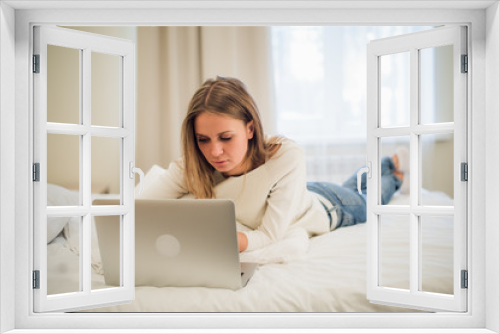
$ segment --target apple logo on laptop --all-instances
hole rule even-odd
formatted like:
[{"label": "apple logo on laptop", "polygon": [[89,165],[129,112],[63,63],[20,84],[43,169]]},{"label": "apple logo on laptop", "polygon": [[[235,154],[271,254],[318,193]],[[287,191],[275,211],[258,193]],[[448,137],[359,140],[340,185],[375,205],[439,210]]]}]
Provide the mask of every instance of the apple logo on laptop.
[{"label": "apple logo on laptop", "polygon": [[177,256],[180,252],[181,247],[179,242],[178,239],[173,236],[168,234],[164,234],[164,235],[159,236],[156,241],[156,249],[160,255],[164,256],[165,257],[173,257]]}]

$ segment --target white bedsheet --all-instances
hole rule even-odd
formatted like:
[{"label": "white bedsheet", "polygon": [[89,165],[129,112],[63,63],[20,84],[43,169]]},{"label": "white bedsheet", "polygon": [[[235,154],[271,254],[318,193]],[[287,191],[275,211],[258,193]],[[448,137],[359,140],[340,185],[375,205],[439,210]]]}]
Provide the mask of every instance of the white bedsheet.
[{"label": "white bedsheet", "polygon": [[[286,263],[269,263],[260,265],[246,287],[237,291],[199,287],[193,288],[175,288],[137,287],[135,299],[132,303],[89,310],[86,312],[407,312],[412,310],[373,304],[366,299],[366,223],[339,229],[333,232],[307,240],[302,246],[301,251],[288,258],[282,258]],[[424,228],[425,240],[425,250],[435,256],[424,262],[425,286],[430,288],[433,292],[452,293],[452,241],[453,225],[452,221],[438,219]],[[408,285],[408,243],[404,241],[408,234],[408,227],[396,215],[383,221],[387,228],[389,241],[384,246],[383,254],[395,264],[385,271],[386,282],[392,286]],[[48,245],[49,260],[49,292],[75,291],[77,285],[78,261],[75,261],[76,251],[63,241],[59,242]],[[104,287],[104,281],[99,263],[93,263],[92,288]],[[442,193],[425,193],[437,205],[452,205],[451,200]],[[404,203],[408,198],[398,194],[390,204]],[[267,253],[253,254],[267,260],[274,255],[271,249]],[[292,236],[298,240],[303,237],[298,233]]]}]

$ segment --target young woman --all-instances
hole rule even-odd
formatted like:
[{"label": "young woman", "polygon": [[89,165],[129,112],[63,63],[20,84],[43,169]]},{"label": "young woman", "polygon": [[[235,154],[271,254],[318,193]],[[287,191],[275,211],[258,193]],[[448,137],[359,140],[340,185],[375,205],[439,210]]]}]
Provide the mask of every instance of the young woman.
[{"label": "young woman", "polygon": [[[190,102],[182,128],[182,158],[170,164],[169,168],[162,173],[154,187],[146,187],[141,197],[168,198],[215,198],[232,199],[235,203],[237,221],[249,228],[248,232],[238,232],[238,242],[240,251],[259,249],[282,239],[291,228],[302,227],[312,236],[322,234],[338,228],[366,221],[366,179],[363,178],[363,195],[358,194],[355,174],[341,186],[324,182],[307,182],[304,156],[300,147],[291,140],[281,137],[265,137],[256,103],[242,82],[234,78],[218,77],[206,81],[196,92]],[[397,168],[398,160],[396,155],[392,158],[385,157],[382,162],[382,201],[386,204],[402,184],[402,174]]]}]

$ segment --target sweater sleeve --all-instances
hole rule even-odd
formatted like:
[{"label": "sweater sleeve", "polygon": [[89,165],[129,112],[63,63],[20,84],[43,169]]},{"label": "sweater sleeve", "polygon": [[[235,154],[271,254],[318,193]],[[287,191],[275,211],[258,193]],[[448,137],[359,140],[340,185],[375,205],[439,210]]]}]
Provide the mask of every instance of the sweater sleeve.
[{"label": "sweater sleeve", "polygon": [[293,221],[301,214],[298,208],[301,207],[300,202],[306,189],[306,170],[304,156],[302,150],[297,146],[285,152],[279,158],[279,162],[270,166],[270,171],[271,175],[275,175],[277,180],[272,187],[268,195],[265,212],[263,216],[262,221],[258,228],[253,231],[244,232],[248,239],[248,245],[247,249],[249,251],[261,248],[277,241],[284,237]]},{"label": "sweater sleeve", "polygon": [[179,159],[169,164],[168,169],[164,169],[155,164],[146,174],[144,180],[144,188],[143,192],[140,196],[136,188],[136,198],[141,199],[174,199],[179,198],[188,193],[187,186],[184,177],[182,160]]}]

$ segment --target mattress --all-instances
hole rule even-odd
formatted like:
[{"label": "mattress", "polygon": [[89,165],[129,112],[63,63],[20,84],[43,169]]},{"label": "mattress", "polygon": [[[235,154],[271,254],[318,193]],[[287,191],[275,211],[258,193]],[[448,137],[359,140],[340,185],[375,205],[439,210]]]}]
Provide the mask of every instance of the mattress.
[{"label": "mattress", "polygon": [[[329,233],[309,239],[303,256],[285,259],[281,262],[261,263],[246,287],[236,291],[224,289],[197,287],[182,288],[174,287],[136,287],[135,299],[132,303],[92,309],[83,312],[418,312],[414,310],[371,303],[366,297],[366,261],[367,227],[365,223],[342,228]],[[453,220],[436,217],[431,223],[422,227],[422,232],[426,237],[422,239],[422,247],[429,255],[422,265],[422,270],[425,274],[425,291],[453,294]],[[392,287],[409,287],[408,224],[399,216],[389,216],[384,219],[384,233],[383,256],[391,262],[383,271],[383,281]],[[78,249],[71,245],[70,239],[61,235],[48,245],[48,292],[52,294],[75,290],[78,285]],[[92,290],[105,287],[102,267],[97,249],[92,254]],[[435,205],[453,205],[453,200],[443,193],[425,191],[425,197]],[[408,196],[396,193],[390,204],[408,203]]]}]

